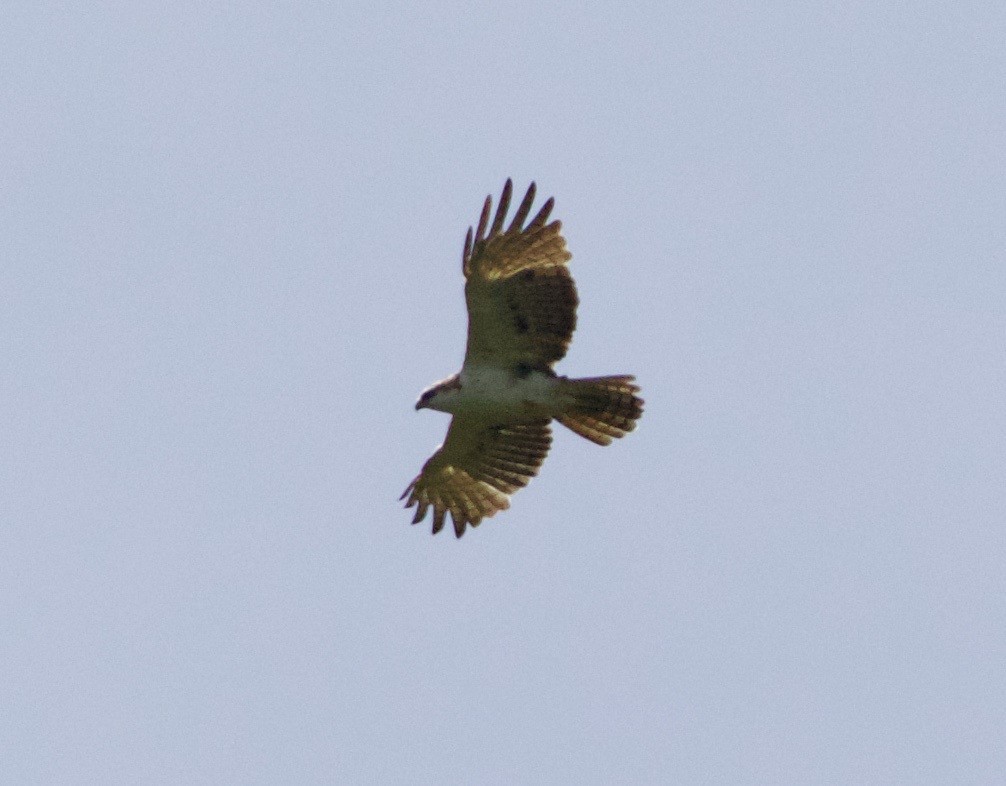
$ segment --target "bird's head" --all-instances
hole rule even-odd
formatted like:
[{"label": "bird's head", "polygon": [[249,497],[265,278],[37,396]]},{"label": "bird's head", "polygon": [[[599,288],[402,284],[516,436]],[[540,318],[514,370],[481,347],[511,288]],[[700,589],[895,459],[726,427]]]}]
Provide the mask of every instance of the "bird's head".
[{"label": "bird's head", "polygon": [[450,412],[454,401],[460,392],[460,374],[456,374],[437,383],[423,391],[415,406],[416,410],[427,408],[446,412]]}]

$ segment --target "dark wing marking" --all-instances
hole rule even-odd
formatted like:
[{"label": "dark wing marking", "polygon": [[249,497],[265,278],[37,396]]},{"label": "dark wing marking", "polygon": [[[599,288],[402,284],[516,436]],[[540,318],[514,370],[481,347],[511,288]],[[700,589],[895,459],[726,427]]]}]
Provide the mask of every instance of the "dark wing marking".
[{"label": "dark wing marking", "polygon": [[467,524],[477,526],[483,519],[509,507],[508,496],[524,486],[536,475],[548,452],[551,442],[551,434],[548,420],[487,427],[474,420],[456,415],[452,420],[444,443],[425,464],[421,472],[410,484],[402,495],[403,500],[408,494],[407,507],[418,506],[412,524],[422,521],[429,508],[433,509],[433,534],[443,529],[446,513],[450,512],[456,536],[460,538]]},{"label": "dark wing marking", "polygon": [[523,226],[535,197],[535,184],[531,184],[508,229],[503,228],[512,193],[512,182],[507,180],[498,209],[490,227],[491,197],[487,197],[476,232],[468,231],[463,258],[469,319],[468,342],[465,363],[488,363],[509,368],[518,363],[538,368],[548,367],[565,355],[576,325],[577,291],[567,267],[571,255],[566,248],[559,221],[547,222],[554,202],[550,198],[527,226]]}]

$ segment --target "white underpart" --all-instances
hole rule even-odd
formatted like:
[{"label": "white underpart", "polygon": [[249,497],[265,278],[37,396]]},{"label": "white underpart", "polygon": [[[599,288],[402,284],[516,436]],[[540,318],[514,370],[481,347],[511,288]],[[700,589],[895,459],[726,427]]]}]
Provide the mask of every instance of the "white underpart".
[{"label": "white underpart", "polygon": [[437,403],[443,405],[443,410],[455,414],[469,414],[491,419],[511,421],[532,420],[544,417],[552,417],[561,410],[557,388],[558,382],[555,378],[535,370],[523,378],[504,368],[494,366],[478,365],[465,367],[460,374],[461,389],[453,392],[447,400]]}]

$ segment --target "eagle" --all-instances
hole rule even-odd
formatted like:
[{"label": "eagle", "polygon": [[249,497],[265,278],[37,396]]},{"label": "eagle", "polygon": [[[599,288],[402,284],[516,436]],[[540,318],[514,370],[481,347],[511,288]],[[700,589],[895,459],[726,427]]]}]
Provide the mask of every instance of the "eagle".
[{"label": "eagle", "polygon": [[415,406],[453,415],[445,440],[400,497],[408,508],[417,507],[412,524],[420,522],[433,509],[433,535],[442,530],[449,511],[456,537],[509,506],[509,496],[535,477],[551,445],[550,423],[554,419],[595,444],[607,445],[634,429],[645,404],[631,374],[573,379],[557,375],[552,366],[565,355],[576,325],[577,291],[567,266],[571,258],[558,220],[548,221],[555,202],[551,197],[527,223],[537,190],[532,181],[509,226],[503,229],[512,194],[512,180],[507,179],[491,226],[492,197],[487,195],[475,233],[469,226],[462,256],[468,319],[467,347],[461,371],[424,390]]}]

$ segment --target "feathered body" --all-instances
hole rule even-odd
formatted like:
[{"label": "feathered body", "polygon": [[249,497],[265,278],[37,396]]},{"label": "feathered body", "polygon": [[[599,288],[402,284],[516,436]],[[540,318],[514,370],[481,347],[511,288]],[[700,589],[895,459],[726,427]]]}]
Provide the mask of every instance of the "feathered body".
[{"label": "feathered body", "polygon": [[418,506],[413,523],[421,521],[432,506],[434,534],[443,528],[446,512],[450,512],[456,535],[509,506],[508,496],[528,483],[543,462],[551,443],[550,421],[554,419],[593,442],[604,445],[634,429],[644,405],[630,375],[574,379],[558,376],[551,367],[565,355],[576,325],[577,290],[566,266],[570,258],[558,221],[547,223],[554,201],[549,198],[535,217],[525,226],[536,191],[532,182],[508,229],[503,229],[513,187],[508,179],[501,196],[500,205],[490,228],[491,198],[486,199],[476,233],[468,229],[463,256],[466,301],[469,314],[468,343],[462,371],[424,391],[416,406],[453,414],[446,440],[402,495],[409,498],[405,507]]}]

